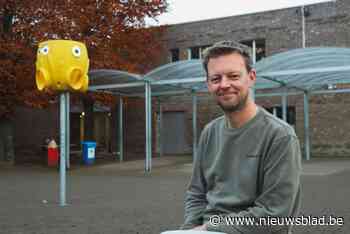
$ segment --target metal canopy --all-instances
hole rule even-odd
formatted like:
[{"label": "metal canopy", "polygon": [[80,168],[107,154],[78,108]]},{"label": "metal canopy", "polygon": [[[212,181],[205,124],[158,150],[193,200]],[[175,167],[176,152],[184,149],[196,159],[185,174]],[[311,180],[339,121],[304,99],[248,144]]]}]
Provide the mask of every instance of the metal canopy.
[{"label": "metal canopy", "polygon": [[346,48],[326,47],[312,47],[310,48],[296,49],[274,55],[266,58],[258,62],[255,67],[257,72],[258,79],[264,79],[274,83],[281,87],[296,88],[306,90],[324,89],[325,85],[346,83],[350,83],[350,49]]},{"label": "metal canopy", "polygon": [[[304,125],[305,155],[308,160],[310,157],[310,142],[308,104],[309,94],[333,93],[342,92],[350,92],[350,89],[336,90],[325,90],[330,85],[346,83],[350,83],[350,49],[346,48],[326,47],[315,47],[290,50],[262,59],[254,65],[257,72],[257,78],[255,90],[270,89],[255,96],[281,96],[284,112],[286,112],[287,102],[287,96],[295,94],[304,94]],[[93,70],[89,72],[90,82],[89,90],[94,91],[98,90],[107,91],[124,96],[140,96],[145,97],[146,131],[146,172],[151,170],[152,141],[151,128],[151,96],[170,95],[184,93],[191,93],[193,101],[193,131],[196,132],[196,92],[207,92],[206,82],[206,75],[201,60],[185,60],[161,66],[143,75],[139,75],[117,70]],[[193,149],[195,154],[197,139],[194,139]]]},{"label": "metal canopy", "polygon": [[[257,74],[256,90],[263,89],[270,89],[284,87],[312,91],[310,90],[324,89],[325,85],[346,83],[350,83],[350,49],[346,48],[326,47],[316,47],[312,48],[307,48],[290,50],[263,59],[256,63],[255,67]],[[152,96],[167,94],[173,94],[190,91],[207,92],[205,83],[206,77],[201,60],[184,60],[173,63],[170,63],[157,68],[144,75],[139,75],[117,70],[93,70],[88,74],[91,78],[91,82],[90,90],[107,90],[130,96],[144,96],[144,82],[148,81],[152,86]]]},{"label": "metal canopy", "polygon": [[135,74],[123,71],[115,70],[104,69],[101,69],[97,70],[92,70],[89,72],[90,84],[92,86],[96,85],[117,84],[129,83],[133,83],[137,82],[141,80],[140,75]]},{"label": "metal canopy", "polygon": [[[173,67],[180,67],[178,66],[184,62],[180,62],[176,63],[172,63],[161,67],[143,76],[122,71],[116,70],[93,70],[89,72],[90,81],[91,79],[89,90],[93,91],[100,90],[108,91],[127,96],[144,96],[145,88],[145,83],[148,82],[152,85],[152,90],[153,96],[168,94],[173,94],[183,92],[184,90],[191,91],[191,87],[185,87],[180,85],[180,83],[192,82],[190,83],[198,82],[198,79],[185,80],[181,81],[181,79],[177,78],[172,79],[172,76],[166,76],[172,73],[173,77],[179,77],[178,72],[174,76],[173,71],[179,71]],[[188,61],[189,64],[194,63],[201,69],[200,61]],[[189,73],[188,72],[182,77],[188,77]],[[206,80],[203,76],[200,80]],[[188,67],[188,63],[184,68]],[[192,71],[192,69],[185,71]]]},{"label": "metal canopy", "polygon": [[134,87],[143,86],[144,84],[142,80],[139,75],[126,72],[118,70],[99,69],[97,70],[91,70],[88,75],[90,80],[89,81],[89,90],[93,91],[98,90],[110,90]]}]

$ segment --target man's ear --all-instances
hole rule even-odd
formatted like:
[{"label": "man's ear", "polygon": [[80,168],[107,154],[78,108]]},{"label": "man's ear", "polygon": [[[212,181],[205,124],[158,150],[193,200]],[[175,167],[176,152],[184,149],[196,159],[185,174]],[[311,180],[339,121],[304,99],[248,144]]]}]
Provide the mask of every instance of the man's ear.
[{"label": "man's ear", "polygon": [[249,73],[248,75],[249,79],[249,87],[253,87],[255,85],[256,81],[256,72],[253,68]]}]

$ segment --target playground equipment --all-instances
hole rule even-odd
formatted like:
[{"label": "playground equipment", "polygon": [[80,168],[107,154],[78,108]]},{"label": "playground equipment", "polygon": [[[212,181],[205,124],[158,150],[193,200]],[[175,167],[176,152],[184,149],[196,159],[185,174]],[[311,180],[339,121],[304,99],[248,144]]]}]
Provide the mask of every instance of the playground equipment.
[{"label": "playground equipment", "polygon": [[66,166],[69,168],[69,101],[69,92],[83,92],[87,91],[88,85],[88,75],[89,61],[86,46],[82,43],[76,41],[66,40],[50,40],[39,43],[38,47],[36,65],[36,83],[38,90],[44,92],[48,90],[57,91],[60,95],[60,206],[66,206]]},{"label": "playground equipment", "polygon": [[79,42],[66,40],[51,40],[40,43],[37,53],[36,70],[36,80],[37,88],[41,91],[48,89],[60,91],[74,91],[85,92],[88,87],[88,78],[87,74],[89,65],[87,50],[84,44]]}]

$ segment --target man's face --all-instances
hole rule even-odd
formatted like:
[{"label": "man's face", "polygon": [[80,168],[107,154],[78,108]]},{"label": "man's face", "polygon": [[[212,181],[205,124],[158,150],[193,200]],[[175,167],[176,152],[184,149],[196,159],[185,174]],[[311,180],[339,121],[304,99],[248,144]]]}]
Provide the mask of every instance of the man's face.
[{"label": "man's face", "polygon": [[223,110],[225,112],[233,112],[241,110],[246,104],[249,97],[249,89],[254,85],[256,78],[256,74],[254,70],[248,72],[245,65],[244,58],[240,54],[234,53],[228,55],[224,55],[217,58],[210,58],[208,65],[208,71],[207,84],[209,92],[211,93],[218,104]]}]

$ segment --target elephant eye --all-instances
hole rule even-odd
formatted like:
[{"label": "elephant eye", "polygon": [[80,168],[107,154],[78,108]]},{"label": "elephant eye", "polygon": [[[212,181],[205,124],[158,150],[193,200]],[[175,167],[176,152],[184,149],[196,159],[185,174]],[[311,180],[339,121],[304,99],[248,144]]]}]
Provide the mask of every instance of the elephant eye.
[{"label": "elephant eye", "polygon": [[47,55],[49,52],[49,48],[47,45],[43,47],[38,51],[41,53],[45,55]]},{"label": "elephant eye", "polygon": [[72,52],[75,57],[80,57],[81,53],[81,49],[77,46],[75,46],[72,48]]}]

